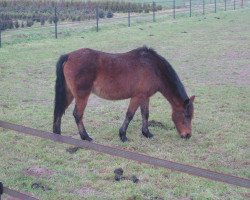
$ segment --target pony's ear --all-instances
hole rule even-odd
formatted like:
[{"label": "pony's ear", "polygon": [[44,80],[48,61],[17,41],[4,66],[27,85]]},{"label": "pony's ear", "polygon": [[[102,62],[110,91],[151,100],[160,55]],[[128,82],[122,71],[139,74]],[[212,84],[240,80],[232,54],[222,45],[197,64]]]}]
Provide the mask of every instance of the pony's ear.
[{"label": "pony's ear", "polygon": [[190,97],[190,99],[192,102],[193,103],[195,99],[195,95],[194,95]]}]

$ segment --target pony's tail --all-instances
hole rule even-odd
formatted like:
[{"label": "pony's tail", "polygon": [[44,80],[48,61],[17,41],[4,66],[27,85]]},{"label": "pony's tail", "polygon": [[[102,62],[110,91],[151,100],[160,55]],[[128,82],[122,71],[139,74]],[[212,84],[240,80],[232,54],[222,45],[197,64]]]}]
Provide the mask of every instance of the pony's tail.
[{"label": "pony's tail", "polygon": [[61,116],[64,114],[66,106],[67,101],[65,85],[65,79],[63,71],[63,65],[68,59],[68,55],[66,54],[67,55],[62,55],[59,59],[56,65],[56,76],[55,91],[54,110],[54,115],[53,132],[59,134],[60,134],[61,130],[60,131],[61,120]]}]

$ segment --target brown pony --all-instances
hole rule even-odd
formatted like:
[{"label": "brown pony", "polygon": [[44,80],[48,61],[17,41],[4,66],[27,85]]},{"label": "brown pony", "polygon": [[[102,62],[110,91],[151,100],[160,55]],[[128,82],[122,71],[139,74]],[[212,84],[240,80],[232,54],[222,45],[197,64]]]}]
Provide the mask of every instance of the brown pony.
[{"label": "brown pony", "polygon": [[54,117],[53,132],[57,134],[61,134],[61,118],[67,108],[75,97],[75,108],[73,113],[79,132],[81,139],[91,141],[91,139],[86,131],[82,120],[84,111],[90,94],[93,93],[102,98],[110,100],[121,100],[131,98],[125,119],[119,131],[120,139],[124,142],[128,140],[126,136],[126,130],[136,111],[140,106],[142,118],[142,133],[145,137],[149,138],[153,137],[148,128],[149,108],[149,98],[157,92],[159,92],[170,102],[172,109],[172,119],[181,137],[186,139],[190,138],[192,129],[191,122],[193,115],[193,103],[195,96],[189,98],[186,93],[184,87],[175,71],[167,61],[163,57],[159,55],[152,49],[146,47],[142,47],[125,53],[117,54],[106,53],[86,48],[75,51],[65,55],[61,56],[57,63],[56,70],[55,100]]}]

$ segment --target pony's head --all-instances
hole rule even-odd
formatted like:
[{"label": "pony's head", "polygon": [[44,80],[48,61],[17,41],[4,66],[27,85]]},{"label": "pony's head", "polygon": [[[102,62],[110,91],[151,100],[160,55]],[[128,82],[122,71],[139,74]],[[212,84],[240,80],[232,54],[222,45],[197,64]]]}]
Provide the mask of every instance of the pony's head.
[{"label": "pony's head", "polygon": [[172,115],[172,119],[179,134],[180,134],[181,138],[183,138],[187,139],[191,137],[192,131],[192,125],[191,123],[193,116],[194,109],[193,104],[195,97],[196,96],[193,96],[186,100],[185,100],[184,104],[177,109],[173,109]]}]

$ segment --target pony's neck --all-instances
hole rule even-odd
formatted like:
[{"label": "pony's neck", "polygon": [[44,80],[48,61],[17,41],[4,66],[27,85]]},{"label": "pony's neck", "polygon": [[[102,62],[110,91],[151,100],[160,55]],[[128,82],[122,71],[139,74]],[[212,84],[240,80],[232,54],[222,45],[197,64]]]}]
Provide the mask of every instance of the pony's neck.
[{"label": "pony's neck", "polygon": [[158,68],[160,72],[161,76],[160,75],[162,86],[161,84],[162,93],[169,102],[174,109],[177,108],[182,108],[184,104],[185,100],[189,99],[188,98],[184,85],[183,85],[174,69],[172,67],[163,57],[159,56],[158,57],[160,61],[160,65],[158,65]]},{"label": "pony's neck", "polygon": [[174,92],[169,89],[165,89],[161,91],[162,95],[167,99],[170,104],[172,108],[172,110],[178,110],[183,109],[184,105],[184,101],[179,97],[174,94]]}]

